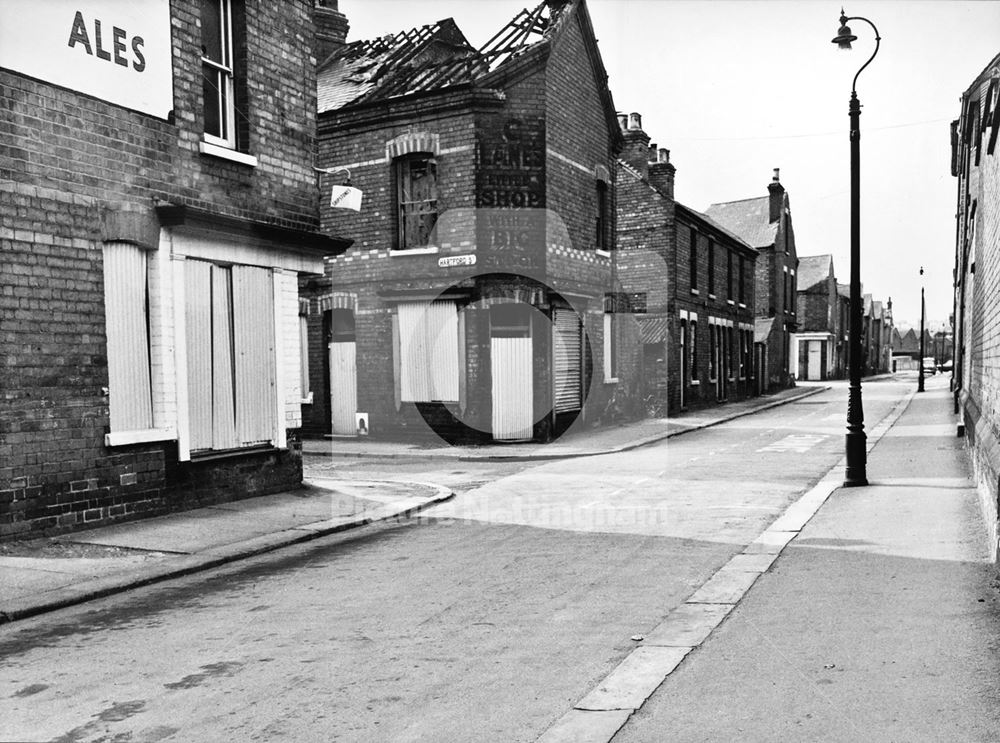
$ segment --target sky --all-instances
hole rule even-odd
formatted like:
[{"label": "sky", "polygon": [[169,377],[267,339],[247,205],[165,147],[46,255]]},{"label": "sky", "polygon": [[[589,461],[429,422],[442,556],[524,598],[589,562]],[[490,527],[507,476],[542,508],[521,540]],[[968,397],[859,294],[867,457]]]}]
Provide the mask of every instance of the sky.
[{"label": "sky", "polygon": [[[641,113],[643,128],[660,147],[669,149],[676,168],[675,196],[687,206],[703,212],[711,203],[764,196],[776,166],[789,197],[799,256],[832,254],[838,281],[848,284],[850,273],[850,165],[848,105],[853,77],[875,49],[875,32],[863,20],[849,23],[858,40],[848,52],[831,43],[838,30],[841,3],[819,1],[735,0],[714,2],[677,0],[587,0],[617,110]],[[957,180],[950,175],[950,122],[960,116],[960,96],[1000,49],[1000,1],[911,0],[846,4],[847,16],[864,16],[876,25],[882,41],[877,56],[858,78],[857,91],[861,104],[861,275],[865,292],[884,301],[891,297],[896,325],[919,326],[922,265],[928,328],[938,331],[951,316]],[[368,39],[452,17],[473,45],[480,47],[523,8],[535,7],[535,0],[339,0],[350,25],[348,40]]]}]

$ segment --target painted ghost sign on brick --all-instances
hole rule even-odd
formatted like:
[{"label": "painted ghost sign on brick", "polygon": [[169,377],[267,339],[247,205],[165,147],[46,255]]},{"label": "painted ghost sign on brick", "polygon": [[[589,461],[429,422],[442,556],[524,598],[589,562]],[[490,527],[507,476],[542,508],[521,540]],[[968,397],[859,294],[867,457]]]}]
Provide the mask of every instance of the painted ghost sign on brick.
[{"label": "painted ghost sign on brick", "polygon": [[0,5],[0,66],[42,80],[166,120],[173,107],[171,36],[169,0],[19,0],[1,0]]}]

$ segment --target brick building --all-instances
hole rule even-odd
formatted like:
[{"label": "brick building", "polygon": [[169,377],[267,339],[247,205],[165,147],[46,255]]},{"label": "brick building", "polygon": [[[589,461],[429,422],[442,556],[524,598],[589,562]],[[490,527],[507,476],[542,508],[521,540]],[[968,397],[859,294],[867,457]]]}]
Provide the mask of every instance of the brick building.
[{"label": "brick building", "polygon": [[704,214],[682,204],[674,198],[675,167],[669,162],[669,152],[652,145],[637,113],[618,116],[625,143],[617,174],[617,273],[623,294],[645,310],[636,316],[642,345],[636,347],[642,372],[642,393],[649,412],[659,414],[744,398],[756,393],[752,355],[754,324],[754,280],[757,252],[734,234]]},{"label": "brick building", "polygon": [[779,170],[775,169],[772,181],[768,186],[768,196],[714,204],[705,211],[707,216],[737,235],[758,252],[755,281],[755,348],[754,369],[762,390],[785,387],[791,384],[796,362],[791,355],[791,336],[798,328],[796,301],[798,261],[788,195],[779,180]]},{"label": "brick building", "polygon": [[323,271],[322,255],[345,250],[349,242],[320,234],[313,163],[315,116],[312,1],[271,3],[256,0],[150,0],[129,3],[87,0],[71,5],[13,0],[0,4],[0,255],[0,326],[4,352],[0,356],[0,536],[54,531],[289,488],[301,483],[301,458],[292,438],[301,421],[298,274]]},{"label": "brick building", "polygon": [[997,541],[997,503],[1000,496],[1000,348],[1000,267],[1000,153],[997,143],[1000,126],[1000,54],[993,58],[961,96],[961,117],[952,124],[952,175],[958,178],[957,223],[955,254],[954,347],[953,387],[956,397],[956,408],[961,412],[986,515],[991,528],[991,545],[995,560]]},{"label": "brick building", "polygon": [[340,184],[347,177],[364,194],[360,212],[322,206],[322,220],[327,229],[357,238],[350,251],[329,261],[324,278],[301,283],[301,296],[309,302],[310,383],[314,398],[305,418],[309,434],[354,435],[361,425],[374,436],[441,437],[449,441],[549,440],[578,419],[591,423],[638,412],[629,359],[618,359],[620,317],[611,258],[614,241],[614,161],[622,139],[584,0],[548,0],[519,15],[482,48],[474,49],[451,19],[379,39],[349,43],[324,62],[318,72],[319,155],[327,184]]},{"label": "brick building", "polygon": [[798,331],[792,337],[792,356],[796,364],[795,379],[808,380],[826,380],[842,376],[845,364],[847,345],[843,340],[844,333],[838,333],[839,309],[837,286],[832,255],[826,254],[817,256],[803,256],[799,258],[797,289],[797,314],[799,321]]}]

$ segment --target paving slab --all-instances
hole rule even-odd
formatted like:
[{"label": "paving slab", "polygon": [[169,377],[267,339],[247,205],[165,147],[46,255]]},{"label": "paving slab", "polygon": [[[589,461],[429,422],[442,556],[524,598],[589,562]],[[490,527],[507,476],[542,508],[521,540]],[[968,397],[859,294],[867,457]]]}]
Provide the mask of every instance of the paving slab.
[{"label": "paving slab", "polygon": [[733,607],[728,604],[686,604],[676,607],[663,621],[647,634],[643,642],[644,646],[696,647],[702,643],[727,615]]},{"label": "paving slab", "polygon": [[572,709],[564,715],[538,739],[536,743],[606,743],[613,737],[626,721],[632,710],[595,711]]},{"label": "paving slab", "polygon": [[726,604],[736,604],[753,584],[760,574],[755,572],[748,572],[737,569],[731,569],[724,567],[718,571],[686,601],[689,603]]},{"label": "paving slab", "polygon": [[690,647],[642,646],[634,649],[624,660],[589,693],[574,706],[577,710],[636,710],[680,663],[691,649]]}]

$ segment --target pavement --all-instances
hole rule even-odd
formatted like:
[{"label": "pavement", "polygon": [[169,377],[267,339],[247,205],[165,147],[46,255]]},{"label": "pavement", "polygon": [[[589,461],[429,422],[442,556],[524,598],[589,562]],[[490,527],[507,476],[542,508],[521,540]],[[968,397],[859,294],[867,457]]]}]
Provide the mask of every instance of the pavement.
[{"label": "pavement", "polygon": [[545,743],[635,743],[641,741],[815,740],[830,741],[1000,741],[1000,711],[994,701],[1000,694],[1000,593],[978,495],[945,378],[929,380],[924,394],[913,390],[890,417],[868,432],[868,486],[843,488],[843,461],[660,623],[633,637],[635,648],[538,739]]},{"label": "pavement", "polygon": [[690,411],[667,418],[650,418],[614,426],[594,427],[575,426],[552,443],[503,443],[475,446],[453,446],[441,441],[385,441],[363,437],[334,437],[321,440],[313,439],[303,441],[303,453],[340,457],[387,458],[416,457],[466,461],[540,461],[573,457],[594,456],[631,450],[665,439],[718,424],[819,393],[830,388],[826,383],[802,382],[796,387],[749,399],[731,402],[720,406]]},{"label": "pavement", "polygon": [[[309,478],[300,490],[247,499],[48,538],[0,543],[0,624],[204,570],[280,548],[379,521],[405,517],[455,495],[438,484],[398,480],[365,481]],[[805,384],[799,387],[666,419],[645,420],[620,426],[571,432],[550,444],[505,444],[471,447],[380,441],[365,438],[304,441],[304,453],[376,459],[410,457],[450,460],[540,461],[625,451],[801,399],[829,389],[826,384]]]}]

